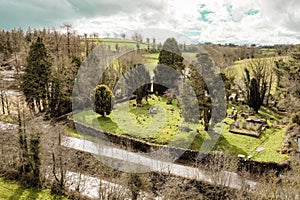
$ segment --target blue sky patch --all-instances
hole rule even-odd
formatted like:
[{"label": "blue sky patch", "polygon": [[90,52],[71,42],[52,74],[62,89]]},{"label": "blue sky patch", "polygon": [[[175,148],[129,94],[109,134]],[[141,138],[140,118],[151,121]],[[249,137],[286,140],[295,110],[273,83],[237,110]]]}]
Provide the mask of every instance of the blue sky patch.
[{"label": "blue sky patch", "polygon": [[198,31],[185,31],[182,33],[188,36],[192,37],[195,36],[193,37],[198,36],[199,36],[202,34]]},{"label": "blue sky patch", "polygon": [[200,20],[206,22],[210,22],[212,21],[207,18],[207,15],[214,13],[211,11],[203,10],[205,11],[200,11],[201,16]]},{"label": "blue sky patch", "polygon": [[252,9],[248,11],[247,14],[247,15],[251,16],[249,15],[255,15],[259,13],[259,10],[254,10]]}]

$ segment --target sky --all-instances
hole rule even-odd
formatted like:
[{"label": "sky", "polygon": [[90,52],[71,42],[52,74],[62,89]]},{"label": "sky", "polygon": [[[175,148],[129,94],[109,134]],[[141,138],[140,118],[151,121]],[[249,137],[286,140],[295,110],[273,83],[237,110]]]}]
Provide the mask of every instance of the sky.
[{"label": "sky", "polygon": [[63,23],[70,23],[79,34],[96,32],[102,37],[114,37],[126,32],[127,38],[131,38],[130,33],[137,32],[142,32],[150,37],[159,37],[159,35],[175,32],[184,36],[194,43],[202,43],[206,42],[219,43],[252,44],[300,44],[300,0],[0,0],[0,29],[5,29],[7,30],[20,27],[26,29],[30,26],[32,28],[53,28],[59,29]]}]

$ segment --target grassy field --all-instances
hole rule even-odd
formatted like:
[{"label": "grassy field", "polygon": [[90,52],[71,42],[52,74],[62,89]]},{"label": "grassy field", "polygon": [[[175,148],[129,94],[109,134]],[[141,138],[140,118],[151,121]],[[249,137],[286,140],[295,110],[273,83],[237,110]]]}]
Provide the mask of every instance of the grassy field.
[{"label": "grassy field", "polygon": [[[168,144],[178,147],[188,148],[194,150],[199,150],[204,141],[208,136],[201,124],[197,124],[199,125],[184,123],[180,115],[180,109],[175,101],[172,105],[167,105],[165,98],[153,96],[148,101],[148,103],[144,102],[143,107],[132,107],[134,101],[126,102],[115,106],[114,110],[108,117],[104,118],[90,110],[79,113],[74,115],[74,119],[101,130],[108,132],[131,136],[131,137],[148,142],[164,145]],[[221,125],[221,134],[217,144],[214,149],[216,151],[223,151],[235,156],[239,154],[251,155],[254,160],[261,161],[269,161],[280,162],[289,158],[285,155],[281,155],[276,151],[281,148],[282,142],[284,138],[283,133],[283,128],[273,128],[273,123],[280,120],[281,116],[278,115],[271,110],[266,108],[262,108],[259,113],[251,117],[258,118],[266,118],[271,128],[265,130],[259,138],[235,134],[229,132],[229,127],[233,120],[227,117]],[[192,132],[180,132],[177,125],[183,125],[192,129]],[[149,113],[149,108],[157,107],[158,113],[152,116]],[[255,150],[260,147],[264,147],[264,151],[258,152]],[[236,109],[242,109],[238,107]]]},{"label": "grassy field", "polygon": [[[233,65],[226,69],[224,70],[227,72],[235,76],[235,77],[239,77],[242,78],[243,76],[244,70],[247,65],[247,62],[251,62],[253,60],[257,60],[255,59],[247,59],[243,60],[235,61]],[[270,66],[274,65],[274,61],[281,59],[285,60],[284,61],[288,59],[290,57],[284,56],[278,56],[276,57],[262,58],[262,60],[265,60],[269,66]]]},{"label": "grassy field", "polygon": [[262,54],[268,56],[275,56],[276,52],[277,51],[273,48],[262,48],[261,51]]},{"label": "grassy field", "polygon": [[[189,142],[192,143],[191,136],[196,136],[202,139],[205,133],[197,133],[197,129],[204,127],[197,127],[196,125],[184,123],[180,115],[180,110],[175,100],[172,105],[166,105],[167,99],[153,95],[148,99],[148,103],[144,101],[143,107],[136,107],[132,106],[134,101],[127,102],[116,105],[112,113],[108,117],[104,118],[90,110],[79,113],[74,115],[74,119],[101,130],[109,132],[132,136],[132,137],[146,141],[164,145],[174,140],[174,145],[183,145],[179,143],[182,141],[185,145]],[[192,130],[189,134],[178,131],[178,125],[182,124],[192,129]],[[157,114],[151,116],[149,113],[150,108],[157,108]]]},{"label": "grassy field", "polygon": [[65,197],[51,195],[50,190],[27,189],[25,189],[19,186],[17,182],[8,181],[4,181],[4,180],[0,178],[0,199],[3,200],[67,200],[67,198]]},{"label": "grassy field", "polygon": [[[111,50],[115,50],[117,44],[119,46],[117,47],[123,48],[121,47],[126,47],[130,49],[136,49],[137,47],[136,41],[132,40],[125,39],[111,38],[94,38],[96,39],[90,38],[89,41],[91,44],[93,41],[95,45],[98,45],[103,44],[107,46],[110,46]],[[147,49],[148,47],[149,46],[145,43],[140,43],[140,49]],[[151,44],[150,45],[151,47]]]},{"label": "grassy field", "polygon": [[[245,156],[251,155],[253,160],[269,162],[281,162],[289,158],[287,155],[283,155],[277,152],[281,147],[282,142],[284,138],[283,132],[283,128],[277,129],[271,128],[264,131],[259,138],[236,134],[229,132],[229,124],[234,122],[232,119],[226,119],[224,124],[222,126],[222,134],[215,149],[216,150],[228,152],[232,155],[236,155],[240,154],[247,155]],[[256,151],[260,147],[265,149],[260,152]]]},{"label": "grassy field", "polygon": [[[253,61],[253,60],[255,61],[257,59],[244,59],[246,60],[241,60],[234,62],[235,63],[231,66],[223,70],[223,71],[227,76],[231,77],[235,77],[234,83],[237,85],[243,86],[243,82],[242,80],[244,76],[245,71],[244,71],[247,66],[247,63]],[[276,56],[278,57],[274,57],[262,58],[262,60],[266,62],[267,66],[271,72],[272,66],[274,66],[274,61],[281,59],[282,59],[285,61],[289,59],[289,57],[287,56]],[[276,85],[277,81],[275,75],[273,75],[273,79],[272,83],[271,94],[275,94],[274,93],[276,89]]]}]

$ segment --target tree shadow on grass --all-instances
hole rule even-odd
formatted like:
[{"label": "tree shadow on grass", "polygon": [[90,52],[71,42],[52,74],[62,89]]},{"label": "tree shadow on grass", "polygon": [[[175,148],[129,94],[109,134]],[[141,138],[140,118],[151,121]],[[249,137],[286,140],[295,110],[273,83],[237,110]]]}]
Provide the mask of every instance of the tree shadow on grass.
[{"label": "tree shadow on grass", "polygon": [[93,119],[92,123],[94,128],[101,130],[105,132],[114,133],[116,133],[119,128],[117,124],[116,123],[112,121],[110,117],[101,117],[101,116],[94,119]]},{"label": "tree shadow on grass", "polygon": [[224,136],[220,135],[219,139],[213,150],[216,151],[220,151],[225,152],[231,155],[236,156],[239,154],[242,154],[247,156],[247,153],[242,149],[234,145],[230,144],[226,138]]}]

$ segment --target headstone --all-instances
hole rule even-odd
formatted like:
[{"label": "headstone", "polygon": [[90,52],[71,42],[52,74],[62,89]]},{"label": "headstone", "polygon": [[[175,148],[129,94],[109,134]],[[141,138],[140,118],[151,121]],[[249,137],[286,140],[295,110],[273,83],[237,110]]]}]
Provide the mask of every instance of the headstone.
[{"label": "headstone", "polygon": [[263,147],[258,147],[256,150],[256,152],[261,152],[262,151],[266,149]]},{"label": "headstone", "polygon": [[149,113],[150,114],[157,114],[157,108],[150,108]]},{"label": "headstone", "polygon": [[257,123],[256,126],[255,130],[258,131],[260,129],[261,125]]},{"label": "headstone", "polygon": [[247,122],[243,122],[242,124],[242,128],[245,129],[247,129]]},{"label": "headstone", "polygon": [[246,156],[242,154],[238,154],[238,158],[243,158],[244,160],[245,157]]},{"label": "headstone", "polygon": [[254,128],[254,124],[251,122],[249,125],[249,129],[252,130],[256,130]]},{"label": "headstone", "polygon": [[239,128],[240,124],[240,121],[238,120],[234,122],[236,123],[235,124],[236,128]]}]

